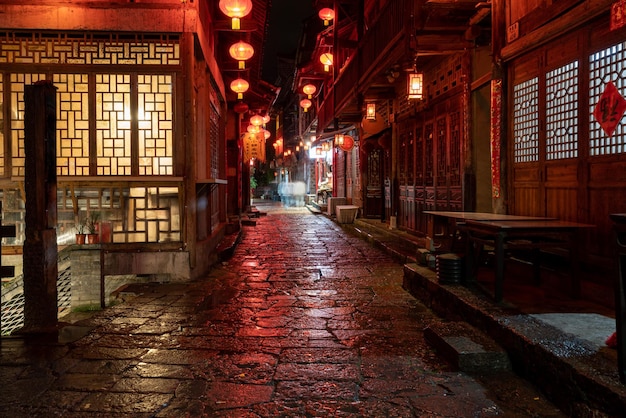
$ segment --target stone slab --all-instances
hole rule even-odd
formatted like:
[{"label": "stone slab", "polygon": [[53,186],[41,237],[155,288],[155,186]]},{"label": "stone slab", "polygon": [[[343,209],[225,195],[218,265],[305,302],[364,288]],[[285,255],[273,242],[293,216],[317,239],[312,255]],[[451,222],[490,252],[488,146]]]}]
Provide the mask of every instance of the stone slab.
[{"label": "stone slab", "polygon": [[460,371],[471,373],[490,373],[510,369],[511,365],[507,353],[497,343],[475,328],[464,322],[444,322],[431,325],[424,330],[425,339],[432,346],[449,362]]}]

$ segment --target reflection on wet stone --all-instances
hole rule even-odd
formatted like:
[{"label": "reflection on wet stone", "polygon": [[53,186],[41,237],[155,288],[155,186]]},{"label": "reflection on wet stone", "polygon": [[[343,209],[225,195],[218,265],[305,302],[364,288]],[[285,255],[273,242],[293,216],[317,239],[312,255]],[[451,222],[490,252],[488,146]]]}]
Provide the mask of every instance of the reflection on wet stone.
[{"label": "reflection on wet stone", "polygon": [[51,357],[44,367],[2,377],[3,395],[0,401],[4,416],[123,417],[188,417],[219,416],[230,417],[325,416],[367,417],[460,416],[488,416],[512,412],[509,416],[560,416],[531,388],[525,388],[514,376],[507,377],[521,391],[515,402],[526,406],[512,410],[498,405],[505,394],[497,394],[474,378],[453,371],[424,340],[423,329],[438,318],[402,289],[402,266],[364,241],[349,235],[327,217],[311,215],[305,208],[267,206],[267,216],[259,217],[256,226],[244,226],[243,237],[230,260],[215,267],[206,277],[191,283],[147,284],[126,287],[126,302],[94,315],[87,324],[95,328],[88,335],[52,352],[46,349],[30,358]]}]

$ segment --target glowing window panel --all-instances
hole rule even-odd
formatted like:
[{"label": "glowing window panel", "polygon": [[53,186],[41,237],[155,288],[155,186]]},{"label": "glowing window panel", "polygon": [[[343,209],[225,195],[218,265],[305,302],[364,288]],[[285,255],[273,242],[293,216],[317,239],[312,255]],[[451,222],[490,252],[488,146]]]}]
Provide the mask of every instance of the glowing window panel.
[{"label": "glowing window panel", "polygon": [[132,166],[131,145],[131,77],[127,74],[96,74],[96,135],[97,175],[131,175]]},{"label": "glowing window panel", "polygon": [[138,75],[138,124],[139,156],[139,175],[173,175],[173,131],[172,90],[173,77],[169,75]]},{"label": "glowing window panel", "polygon": [[46,79],[45,74],[24,74],[14,73],[10,75],[11,91],[10,95],[11,97],[11,140],[12,162],[12,175],[19,177],[25,176],[25,161],[24,138],[24,112],[25,108],[24,95],[25,85],[31,85],[37,81]]},{"label": "glowing window panel", "polygon": [[626,73],[624,65],[626,58],[626,41],[589,55],[589,126],[590,156],[618,154],[626,152],[626,131],[624,117],[610,137],[605,133],[593,113],[609,81],[613,82],[615,86],[623,95],[626,88]]},{"label": "glowing window panel", "polygon": [[62,176],[89,175],[89,86],[87,74],[55,74],[53,80],[57,91],[57,174]]},{"label": "glowing window panel", "polygon": [[546,159],[550,160],[576,158],[578,154],[578,76],[578,60],[547,73],[546,78]]},{"label": "glowing window panel", "polygon": [[519,84],[515,85],[513,90],[514,107],[513,112],[514,158],[514,162],[518,163],[538,161],[539,155],[539,122],[538,99],[538,77],[532,79]]}]

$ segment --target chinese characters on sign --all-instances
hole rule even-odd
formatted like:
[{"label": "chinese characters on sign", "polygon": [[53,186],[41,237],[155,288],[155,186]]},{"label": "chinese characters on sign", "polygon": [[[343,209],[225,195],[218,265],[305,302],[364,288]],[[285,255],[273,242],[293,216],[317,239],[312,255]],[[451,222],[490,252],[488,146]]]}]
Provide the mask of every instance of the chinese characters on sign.
[{"label": "chinese characters on sign", "polygon": [[492,198],[499,198],[501,191],[501,171],[500,167],[501,161],[501,150],[500,146],[501,136],[501,127],[502,115],[501,111],[502,101],[502,79],[494,79],[491,83],[491,131],[490,135],[491,149],[491,164],[492,186]]},{"label": "chinese characters on sign", "polygon": [[593,114],[596,119],[605,133],[610,137],[615,130],[626,109],[626,101],[619,92],[613,83],[609,81],[595,108]]},{"label": "chinese characters on sign", "polygon": [[253,158],[259,160],[263,162],[265,161],[265,140],[261,138],[259,134],[246,133],[243,138],[244,156],[244,161],[248,161]]}]

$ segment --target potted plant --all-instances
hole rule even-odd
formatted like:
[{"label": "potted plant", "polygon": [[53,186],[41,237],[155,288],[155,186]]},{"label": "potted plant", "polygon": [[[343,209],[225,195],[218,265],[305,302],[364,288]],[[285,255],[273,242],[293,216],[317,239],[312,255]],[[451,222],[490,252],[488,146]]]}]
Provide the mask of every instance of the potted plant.
[{"label": "potted plant", "polygon": [[86,238],[86,231],[87,223],[86,219],[82,219],[81,221],[76,224],[76,235],[75,233],[76,240],[76,244],[83,245],[85,244]]},{"label": "potted plant", "polygon": [[99,215],[96,211],[89,214],[86,220],[87,236],[86,236],[88,244],[95,244],[99,242],[98,226],[99,222]]}]

